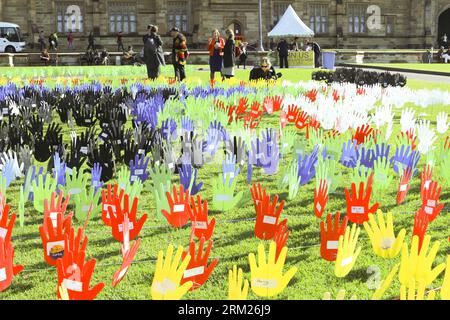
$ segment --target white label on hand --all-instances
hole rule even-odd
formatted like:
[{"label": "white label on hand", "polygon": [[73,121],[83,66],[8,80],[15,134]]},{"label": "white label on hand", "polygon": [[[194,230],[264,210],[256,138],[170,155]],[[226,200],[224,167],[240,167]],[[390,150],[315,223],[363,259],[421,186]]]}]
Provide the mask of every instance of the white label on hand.
[{"label": "white label on hand", "polygon": [[327,243],[326,248],[331,250],[332,249],[338,249],[338,241],[327,241]]},{"label": "white label on hand", "polygon": [[408,185],[406,184],[401,184],[400,187],[400,192],[404,192],[408,190],[407,189]]},{"label": "white label on hand", "polygon": [[0,282],[5,281],[7,279],[6,274],[6,270],[5,268],[1,268],[0,271]]},{"label": "white label on hand", "polygon": [[160,161],[158,159],[156,162],[155,160],[155,165],[158,166],[160,165]]},{"label": "white label on hand", "polygon": [[259,159],[263,157],[263,154],[261,153],[257,153],[259,154],[256,154],[255,158],[258,159]]},{"label": "white label on hand", "polygon": [[285,148],[286,148],[290,145],[287,143],[283,143],[282,147]]},{"label": "white label on hand", "polygon": [[265,215],[263,219],[263,223],[268,224],[274,225],[276,222],[276,218],[272,216],[269,216]]},{"label": "white label on hand", "polygon": [[108,218],[110,217],[109,213],[109,209],[107,208],[111,208],[113,213],[117,212],[116,211],[116,206],[111,204],[104,204],[103,207],[103,209],[106,213],[106,217]]},{"label": "white label on hand", "polygon": [[174,168],[174,164],[173,163],[169,163],[168,166],[169,169],[173,169]]},{"label": "white label on hand", "polygon": [[196,221],[194,225],[195,229],[201,229],[205,230],[207,229],[207,225],[206,222],[202,221]]},{"label": "white label on hand", "polygon": [[187,269],[184,273],[184,278],[188,278],[203,274],[204,272],[204,266],[200,266],[200,267],[189,269]]},{"label": "white label on hand", "polygon": [[83,205],[81,209],[81,211],[85,212],[89,211],[90,207],[90,205]]},{"label": "white label on hand", "polygon": [[56,228],[57,226],[57,220],[58,212],[50,212],[49,215],[50,218],[52,223],[53,228]]},{"label": "white label on hand", "polygon": [[351,212],[354,214],[364,214],[364,207],[354,206],[351,207]]},{"label": "white label on hand", "polygon": [[218,195],[215,197],[215,201],[230,201],[231,199],[229,195]]},{"label": "white label on hand", "polygon": [[139,149],[138,152],[138,154],[145,154],[145,149]]},{"label": "white label on hand", "polygon": [[434,200],[428,200],[427,202],[427,206],[434,208],[436,207],[436,201]]},{"label": "white label on hand", "polygon": [[174,205],[174,213],[178,213],[186,211],[185,210],[185,205],[183,204],[177,204],[179,205]]},{"label": "white label on hand", "polygon": [[426,206],[425,208],[425,212],[430,215],[433,213],[433,208],[431,207]]},{"label": "white label on hand", "polygon": [[208,146],[208,150],[210,151],[214,150],[215,146],[216,145],[212,144]]},{"label": "white label on hand", "polygon": [[80,152],[84,154],[88,154],[88,148],[85,146],[84,146],[80,148]]},{"label": "white label on hand", "polygon": [[351,256],[347,258],[346,258],[341,261],[341,266],[343,267],[349,264],[353,261],[353,257]]},{"label": "white label on hand", "polygon": [[108,134],[107,133],[103,133],[100,135],[104,138],[107,138],[108,136]]},{"label": "white label on hand", "polygon": [[394,246],[395,238],[387,237],[389,238],[382,238],[380,245],[381,249],[382,249],[386,250],[392,248],[393,244]]},{"label": "white label on hand", "polygon": [[424,184],[424,188],[427,190],[428,190],[431,182],[431,180],[426,180]]},{"label": "white label on hand", "polygon": [[144,172],[144,170],[142,169],[137,169],[136,171],[135,169],[135,174],[138,175],[142,175]]},{"label": "white label on hand", "polygon": [[130,178],[131,183],[132,182],[136,181],[138,177],[136,175],[132,175]]},{"label": "white label on hand", "polygon": [[317,211],[320,212],[321,212],[322,207],[319,202],[318,204],[317,202],[316,207]]},{"label": "white label on hand", "polygon": [[121,270],[119,274],[117,279],[119,280],[123,278],[123,277],[126,273],[129,267],[130,266],[126,266],[125,268]]},{"label": "white label on hand", "polygon": [[68,279],[64,279],[63,282],[64,286],[69,290],[78,292],[82,292],[82,282],[75,281]]},{"label": "white label on hand", "polygon": [[7,229],[0,227],[0,238],[5,239],[6,235],[8,231]]},{"label": "white label on hand", "polygon": [[63,240],[59,240],[61,241],[49,242],[47,243],[46,252],[47,250],[47,255],[50,255],[51,251],[52,248],[58,245],[61,246],[64,250],[65,245],[65,241]]},{"label": "white label on hand", "polygon": [[230,179],[233,179],[234,177],[234,172],[229,172],[225,174],[228,175]]},{"label": "white label on hand", "polygon": [[69,195],[74,195],[79,194],[83,191],[82,190],[81,188],[71,188],[73,189],[69,189],[68,192]]},{"label": "white label on hand", "polygon": [[176,284],[172,281],[169,279],[165,278],[162,282],[156,282],[154,288],[155,291],[160,294],[166,294],[167,291],[173,292],[175,290],[176,286]]},{"label": "white label on hand", "polygon": [[[133,230],[134,227],[132,222],[130,220],[129,225],[129,230]],[[118,226],[119,232],[122,232],[123,227],[122,224],[118,224],[120,225]]]},{"label": "white label on hand", "polygon": [[277,286],[277,281],[275,280],[270,279],[266,279],[254,278],[252,281],[252,286],[256,287],[267,288],[276,288]]}]

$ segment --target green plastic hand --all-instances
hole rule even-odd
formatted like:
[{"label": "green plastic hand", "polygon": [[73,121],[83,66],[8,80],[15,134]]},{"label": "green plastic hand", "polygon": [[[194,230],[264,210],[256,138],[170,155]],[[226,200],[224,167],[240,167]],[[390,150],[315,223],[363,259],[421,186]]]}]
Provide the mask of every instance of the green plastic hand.
[{"label": "green plastic hand", "polygon": [[373,170],[374,174],[374,179],[373,188],[374,196],[378,199],[380,199],[384,191],[389,188],[392,182],[394,177],[391,173],[392,172],[387,158],[381,158],[381,157],[374,161],[374,166]]},{"label": "green plastic hand", "polygon": [[236,188],[236,184],[238,179],[234,178],[230,185],[230,177],[228,174],[226,178],[225,185],[223,182],[223,178],[221,173],[217,178],[213,180],[213,207],[217,210],[226,211],[230,210],[236,206],[241,199],[243,195],[242,191],[234,195],[235,190]]},{"label": "green plastic hand", "polygon": [[84,222],[92,205],[92,209],[89,217],[91,217],[100,211],[99,199],[100,199],[101,192],[97,192],[95,195],[95,187],[90,187],[89,193],[87,193],[86,188],[82,188],[82,192],[74,196],[73,197],[75,204],[75,216],[78,221]]},{"label": "green plastic hand", "polygon": [[[36,180],[32,181],[32,186],[34,197],[33,203],[34,207],[38,212],[43,213],[44,211],[44,199],[50,199],[51,193],[55,191],[57,187],[57,183],[56,179],[55,179],[49,174],[47,174],[44,184],[44,175],[39,175],[38,180],[38,185],[36,185]],[[61,190],[61,186],[58,186],[59,187]]]},{"label": "green plastic hand", "polygon": [[88,184],[88,180],[89,176],[87,173],[83,173],[80,169],[78,172],[75,166],[70,174],[70,170],[66,172],[66,186],[64,187],[65,193],[71,196],[77,195],[81,193],[85,189]]},{"label": "green plastic hand", "polygon": [[301,177],[298,176],[298,161],[294,160],[291,165],[290,168],[288,175],[288,180],[289,190],[288,199],[291,200],[295,198],[298,193],[299,188],[301,180]]}]

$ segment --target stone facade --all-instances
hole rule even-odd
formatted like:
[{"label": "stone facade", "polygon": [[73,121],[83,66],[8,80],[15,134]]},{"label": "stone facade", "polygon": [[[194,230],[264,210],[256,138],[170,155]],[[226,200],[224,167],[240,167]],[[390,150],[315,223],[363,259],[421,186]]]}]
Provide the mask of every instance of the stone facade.
[{"label": "stone facade", "polygon": [[[161,35],[166,35],[169,28],[175,24],[185,29],[191,48],[203,49],[212,29],[217,28],[222,31],[230,26],[241,33],[243,38],[255,47],[258,41],[258,0],[96,0],[0,0],[0,20],[19,24],[29,43],[37,41],[37,30],[44,30],[46,36],[60,28],[60,42],[65,47],[65,30],[61,30],[66,12],[69,6],[75,5],[80,8],[82,30],[74,33],[76,47],[86,47],[89,31],[93,30],[98,44],[106,46],[111,49],[115,48],[115,35],[126,18],[128,29],[124,41],[125,45],[133,44],[138,47],[149,23],[159,25]],[[322,28],[322,32],[316,32],[316,40],[325,48],[422,48],[436,46],[444,31],[450,36],[450,30],[446,30],[438,23],[440,15],[448,15],[450,20],[450,0],[399,0],[395,1],[381,0],[263,0],[263,32],[265,36],[275,24],[279,16],[283,14],[288,4],[292,4],[300,18],[308,25],[314,23],[316,31]],[[367,8],[373,4],[380,8],[380,20],[373,20],[371,11],[367,12]],[[269,38],[264,37],[264,48],[270,47]],[[369,29],[368,24],[375,22],[381,23],[375,28]],[[113,14],[117,18],[115,28],[111,27]],[[169,37],[164,37],[166,43],[170,42]],[[352,28],[358,32],[351,33]]]}]

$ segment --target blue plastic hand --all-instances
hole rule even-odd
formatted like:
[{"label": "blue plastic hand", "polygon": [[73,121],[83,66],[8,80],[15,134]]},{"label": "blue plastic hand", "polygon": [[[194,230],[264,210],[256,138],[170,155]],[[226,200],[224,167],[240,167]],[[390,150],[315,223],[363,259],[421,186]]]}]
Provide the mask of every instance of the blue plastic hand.
[{"label": "blue plastic hand", "polygon": [[219,121],[215,120],[213,121],[215,122],[210,122],[207,132],[208,136],[210,133],[210,131],[217,131],[219,136],[219,139],[224,140],[226,140],[227,135],[225,129]]},{"label": "blue plastic hand", "polygon": [[2,191],[5,193],[7,188],[8,188],[11,183],[15,178],[14,169],[14,161],[11,159],[10,159],[5,162],[5,163],[2,170],[2,177],[4,180],[5,185],[6,189]]},{"label": "blue plastic hand", "polygon": [[132,159],[130,162],[130,182],[132,185],[137,178],[139,178],[143,184],[146,180],[147,180],[150,174],[147,170],[150,159],[150,157],[145,157],[145,155],[138,156],[136,154],[134,162]]},{"label": "blue plastic hand", "polygon": [[53,176],[57,181],[57,192],[59,192],[59,186],[63,186],[63,188],[66,184],[66,164],[63,160],[62,162],[61,159],[59,155],[59,153],[55,153],[53,159],[54,157],[54,169]]},{"label": "blue plastic hand", "polygon": [[376,144],[376,147],[374,155],[374,161],[376,161],[380,158],[382,158],[382,160],[384,160],[383,158],[388,159],[390,151],[391,146],[390,144],[382,143],[380,148],[380,144]]},{"label": "blue plastic hand", "polygon": [[[278,143],[277,145],[276,141],[271,141],[276,143],[270,146],[270,151],[267,155],[263,152],[261,162],[263,165],[263,169],[265,173],[271,175],[276,174],[278,170],[278,166],[281,155],[279,152]],[[264,145],[262,149],[267,149]]]},{"label": "blue plastic hand", "polygon": [[204,150],[202,150],[212,156],[216,154],[218,147],[221,133],[219,131],[215,130],[208,130],[206,140],[206,149]]},{"label": "blue plastic hand", "polygon": [[366,167],[367,168],[373,168],[374,162],[374,151],[371,149],[366,149],[364,146],[358,150],[359,152],[360,164]]},{"label": "blue plastic hand", "polygon": [[97,191],[101,189],[102,188],[104,184],[102,180],[101,182],[101,178],[102,166],[98,163],[94,163],[94,164],[91,170],[91,186],[94,187],[94,195],[96,195]]},{"label": "blue plastic hand", "polygon": [[162,137],[167,140],[174,140],[175,137],[174,136],[176,132],[177,126],[177,125],[174,119],[172,118],[168,119],[166,119],[166,120],[162,122],[161,129]]},{"label": "blue plastic hand", "polygon": [[349,168],[353,168],[356,166],[358,158],[359,158],[359,154],[356,149],[357,141],[355,140],[349,139],[347,143],[347,146],[344,142],[343,145],[342,155],[340,161],[343,165]]},{"label": "blue plastic hand", "polygon": [[180,184],[182,184],[184,188],[184,190],[188,190],[191,181],[192,175],[192,165],[189,163],[185,164],[182,164],[180,170],[179,169],[180,180]]},{"label": "blue plastic hand", "polygon": [[240,167],[236,164],[236,155],[232,154],[226,154],[226,157],[222,164],[222,173],[223,181],[224,185],[228,176],[230,183],[232,183],[233,179],[238,175],[240,171]]},{"label": "blue plastic hand", "polygon": [[195,195],[202,189],[203,183],[204,182],[197,183],[198,170],[194,168],[193,177],[191,180],[190,189],[190,194],[191,196]]},{"label": "blue plastic hand", "polygon": [[316,171],[315,166],[318,160],[318,156],[319,148],[318,146],[315,146],[313,151],[310,155],[306,154],[302,162],[302,155],[299,155],[298,158],[299,167],[298,168],[298,175],[301,179],[300,181],[300,185],[304,185],[308,183],[315,175]]},{"label": "blue plastic hand", "polygon": [[390,160],[390,164],[394,166],[393,167],[394,171],[398,174],[400,174],[408,168],[412,170],[414,176],[417,172],[416,166],[420,159],[420,155],[418,151],[412,151],[411,146],[402,145],[399,149],[397,146],[395,154]]},{"label": "blue plastic hand", "polygon": [[188,117],[187,116],[183,116],[181,119],[182,134],[185,132],[193,132],[194,130],[194,124],[192,120]]}]

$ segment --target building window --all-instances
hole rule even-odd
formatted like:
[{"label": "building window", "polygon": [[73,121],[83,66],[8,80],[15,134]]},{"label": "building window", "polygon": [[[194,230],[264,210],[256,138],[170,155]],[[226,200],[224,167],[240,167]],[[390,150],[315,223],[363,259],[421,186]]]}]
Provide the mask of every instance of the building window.
[{"label": "building window", "polygon": [[276,25],[284,14],[290,4],[289,2],[275,2],[273,5],[273,21],[274,25]]},{"label": "building window", "polygon": [[235,21],[236,22],[231,23],[227,28],[233,30],[235,37],[239,37],[242,36],[242,32],[241,25],[240,23]]},{"label": "building window", "polygon": [[81,4],[76,4],[58,3],[56,4],[57,26],[57,32],[61,33],[74,32],[83,32],[83,23],[84,25],[83,16],[83,8]]},{"label": "building window", "polygon": [[136,33],[136,8],[134,4],[130,3],[109,3],[109,29],[110,33],[114,33],[123,32],[124,34],[131,33]]},{"label": "building window", "polygon": [[167,22],[169,30],[176,26],[180,31],[185,33],[188,32],[188,1],[168,1],[168,7]]},{"label": "building window", "polygon": [[349,30],[348,28],[349,33],[365,33],[366,31],[366,16],[367,6],[363,5],[349,5],[348,10],[348,22]]},{"label": "building window", "polygon": [[328,5],[324,4],[312,4],[314,5],[310,5],[309,9],[310,23],[310,28],[317,34],[322,34],[327,33],[328,27]]},{"label": "building window", "polygon": [[385,21],[386,29],[386,34],[390,35],[394,34],[394,28],[395,20],[395,16],[386,16],[386,23]]}]

